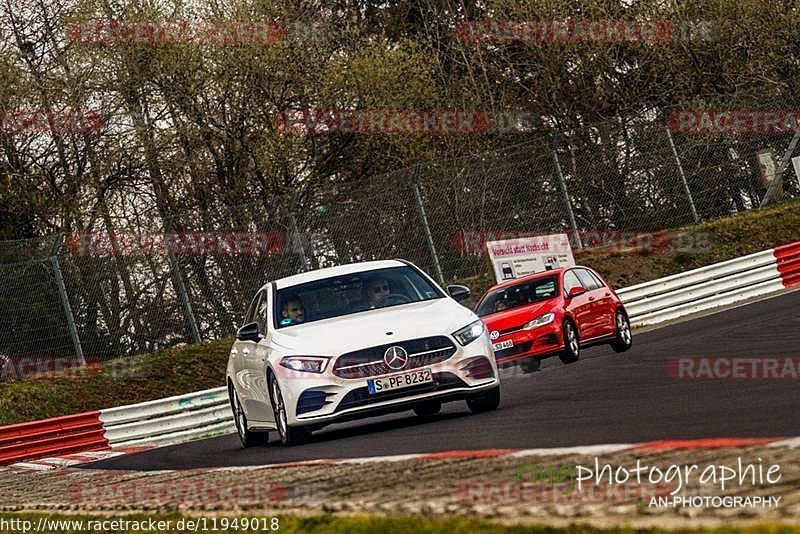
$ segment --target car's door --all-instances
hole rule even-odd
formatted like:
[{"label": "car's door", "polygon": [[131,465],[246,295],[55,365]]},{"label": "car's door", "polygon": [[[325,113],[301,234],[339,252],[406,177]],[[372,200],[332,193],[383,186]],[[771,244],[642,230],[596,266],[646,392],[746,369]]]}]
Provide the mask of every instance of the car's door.
[{"label": "car's door", "polygon": [[574,317],[579,335],[582,340],[590,338],[594,336],[594,329],[592,313],[589,298],[589,292],[585,291],[581,294],[572,297],[568,297],[570,290],[576,287],[586,290],[577,275],[574,269],[564,272],[563,286],[566,310]]},{"label": "car's door", "polygon": [[251,404],[248,408],[248,414],[250,422],[274,422],[274,415],[269,398],[266,369],[269,351],[269,345],[271,333],[270,321],[272,308],[269,288],[263,290],[262,295],[254,315],[254,320],[259,326],[260,340],[254,344],[244,356],[248,370],[248,375],[251,385]]},{"label": "car's door", "polygon": [[591,324],[591,335],[586,336],[585,339],[604,335],[607,331],[607,312],[603,300],[600,282],[586,269],[577,267],[574,271],[580,281],[582,286],[587,290],[586,294],[587,304],[590,311],[589,316],[589,321]]},{"label": "car's door", "polygon": [[268,303],[266,290],[262,290],[256,295],[252,309],[252,313],[248,313],[246,321],[258,323],[261,336],[261,341],[237,339],[232,350],[232,357],[235,361],[236,387],[239,398],[250,421],[259,419],[259,415],[263,415],[264,394],[260,390],[264,388],[265,380],[259,380],[263,366],[263,360],[261,342],[264,338],[261,325],[267,314]]},{"label": "car's door", "polygon": [[616,309],[617,303],[609,286],[594,272],[590,269],[585,269],[586,273],[591,277],[595,285],[593,292],[596,297],[596,302],[598,302],[598,310],[600,322],[599,328],[600,330],[600,335],[609,335],[616,332]]}]

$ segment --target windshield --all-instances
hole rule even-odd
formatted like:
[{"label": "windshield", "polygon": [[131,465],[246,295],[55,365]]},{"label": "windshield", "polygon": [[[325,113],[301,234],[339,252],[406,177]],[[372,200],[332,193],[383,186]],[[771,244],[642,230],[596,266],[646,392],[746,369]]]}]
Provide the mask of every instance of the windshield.
[{"label": "windshield", "polygon": [[403,266],[362,272],[323,279],[282,289],[277,292],[275,311],[275,328],[281,328],[375,309],[446,297],[443,293],[413,268],[409,266]]},{"label": "windshield", "polygon": [[528,305],[532,303],[542,301],[556,297],[558,289],[557,277],[540,278],[506,287],[488,293],[481,301],[476,310],[476,314],[481,317],[502,311]]}]

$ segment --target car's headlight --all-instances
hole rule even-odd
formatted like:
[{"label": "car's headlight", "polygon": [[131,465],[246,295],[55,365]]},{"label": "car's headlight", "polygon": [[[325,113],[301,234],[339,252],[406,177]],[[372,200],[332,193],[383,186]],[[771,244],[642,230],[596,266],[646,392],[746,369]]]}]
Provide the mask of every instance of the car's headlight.
[{"label": "car's headlight", "polygon": [[288,369],[299,372],[322,373],[325,369],[329,360],[329,357],[309,356],[287,356],[280,361],[280,365]]},{"label": "car's headlight", "polygon": [[524,325],[522,328],[526,330],[529,330],[552,323],[555,318],[555,313],[547,313],[537,317]]},{"label": "car's headlight", "polygon": [[485,332],[485,327],[482,321],[478,320],[457,331],[452,334],[462,346],[466,345],[475,340]]}]

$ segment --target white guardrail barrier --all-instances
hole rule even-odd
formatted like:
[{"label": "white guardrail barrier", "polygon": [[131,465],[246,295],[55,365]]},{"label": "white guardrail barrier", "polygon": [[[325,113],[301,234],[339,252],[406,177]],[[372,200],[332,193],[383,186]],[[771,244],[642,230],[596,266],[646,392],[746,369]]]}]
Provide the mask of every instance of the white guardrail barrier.
[{"label": "white guardrail barrier", "polygon": [[[618,290],[618,294],[625,304],[633,326],[651,325],[775,292],[800,283],[800,242],[765,251]],[[147,445],[167,445],[235,432],[235,426],[229,404],[226,386],[209,390],[99,411],[109,445],[113,448]]]},{"label": "white guardrail barrier", "polygon": [[106,438],[111,448],[116,448],[145,445],[156,445],[161,446],[178,443],[235,432],[235,426],[228,400],[227,387],[221,387],[137,404],[101,410],[99,418],[103,423]]},{"label": "white guardrail barrier", "polygon": [[672,320],[695,313],[732,304],[779,291],[794,284],[796,275],[800,268],[800,243],[795,243],[677,274],[618,290],[617,294],[625,305],[632,326],[645,326]]}]

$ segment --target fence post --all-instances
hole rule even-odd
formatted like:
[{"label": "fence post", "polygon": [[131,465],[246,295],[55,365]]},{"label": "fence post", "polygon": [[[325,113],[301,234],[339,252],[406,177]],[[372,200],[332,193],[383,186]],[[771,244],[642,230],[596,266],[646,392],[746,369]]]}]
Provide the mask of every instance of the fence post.
[{"label": "fence post", "polygon": [[678,154],[672,137],[670,129],[668,124],[665,124],[665,128],[672,153],[679,171],[683,187],[689,203],[694,222],[699,223],[699,218],[689,186]]},{"label": "fence post", "polygon": [[293,247],[295,251],[301,258],[303,271],[306,272],[310,270],[310,265],[308,259],[296,221],[294,214],[294,210],[296,206],[298,197],[296,191],[292,196],[288,214],[293,236],[292,237]]},{"label": "fence post", "polygon": [[[174,255],[173,247],[167,246],[167,250],[170,266],[172,273],[175,278],[178,291],[184,310],[185,315],[190,327],[193,339],[195,343],[201,343],[202,339],[199,330],[188,295],[180,269],[178,262]],[[166,234],[171,231],[172,224],[172,220],[168,219],[165,225]],[[176,241],[165,236],[164,242],[168,244]]]},{"label": "fence post", "polygon": [[427,241],[433,261],[437,277],[440,284],[444,285],[444,278],[432,236],[427,216],[421,196],[419,188],[419,171],[420,165],[418,162],[414,167],[411,183],[412,188],[423,225]]},{"label": "fence post", "polygon": [[549,140],[551,154],[557,176],[558,177],[563,198],[567,211],[575,241],[579,250],[583,248],[576,222],[569,197],[565,181],[556,149],[554,136],[550,136]]},{"label": "fence post", "polygon": [[783,180],[783,175],[788,165],[792,155],[800,139],[800,130],[796,122],[795,127],[795,132],[789,146],[785,152],[772,180],[759,206],[761,208],[767,205]]},{"label": "fence post", "polygon": [[73,314],[66,289],[58,257],[63,236],[59,233],[55,239],[53,246],[51,257],[51,262],[53,269],[62,306],[67,320],[69,333],[72,340],[75,352],[78,358],[78,365],[82,367],[86,365],[83,351],[75,323]]}]

